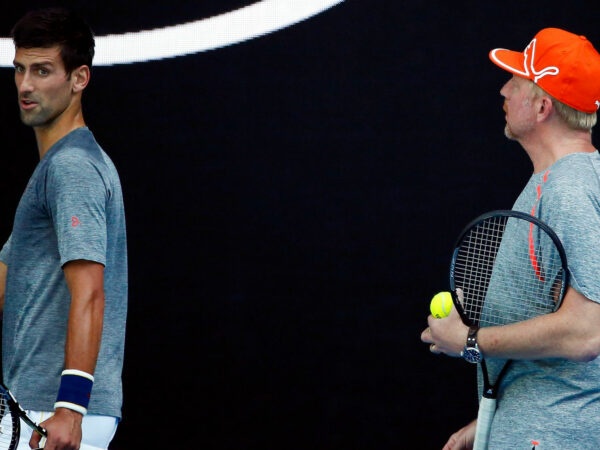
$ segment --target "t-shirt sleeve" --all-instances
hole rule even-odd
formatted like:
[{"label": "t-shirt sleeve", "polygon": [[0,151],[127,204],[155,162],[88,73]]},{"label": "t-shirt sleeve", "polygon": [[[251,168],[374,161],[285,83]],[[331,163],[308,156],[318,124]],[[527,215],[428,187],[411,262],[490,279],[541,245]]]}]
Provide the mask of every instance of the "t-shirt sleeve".
[{"label": "t-shirt sleeve", "polygon": [[54,158],[48,170],[45,182],[45,201],[53,222],[56,232],[61,266],[70,261],[82,259],[106,264],[106,244],[107,240],[106,225],[106,210],[107,192],[101,172],[97,166],[98,162],[76,151],[71,151]]},{"label": "t-shirt sleeve", "polygon": [[594,301],[600,303],[600,250],[600,206],[594,194],[588,187],[585,181],[579,180],[579,182],[570,182],[570,186],[563,186],[547,197],[551,199],[549,203],[544,203],[544,208],[548,209],[549,216],[553,218],[549,223],[559,237],[565,249],[570,275],[570,284],[579,292]]},{"label": "t-shirt sleeve", "polygon": [[11,235],[5,243],[0,251],[0,261],[7,265],[9,265],[9,256],[11,244]]}]

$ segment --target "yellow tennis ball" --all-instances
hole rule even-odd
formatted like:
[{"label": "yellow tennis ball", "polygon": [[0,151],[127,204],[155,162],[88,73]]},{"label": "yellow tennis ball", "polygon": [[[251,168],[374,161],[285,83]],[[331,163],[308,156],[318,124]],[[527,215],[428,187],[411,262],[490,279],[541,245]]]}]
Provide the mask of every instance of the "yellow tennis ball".
[{"label": "yellow tennis ball", "polygon": [[444,291],[436,294],[432,299],[430,305],[430,310],[432,315],[436,318],[443,318],[449,315],[453,305],[452,297],[450,292]]}]

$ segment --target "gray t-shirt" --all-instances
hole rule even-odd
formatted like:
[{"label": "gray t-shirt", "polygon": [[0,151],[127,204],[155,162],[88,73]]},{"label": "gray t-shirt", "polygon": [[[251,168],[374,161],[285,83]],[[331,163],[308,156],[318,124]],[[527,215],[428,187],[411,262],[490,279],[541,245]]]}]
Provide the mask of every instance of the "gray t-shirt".
[{"label": "gray t-shirt", "polygon": [[8,267],[3,321],[2,348],[3,379],[25,409],[52,411],[64,366],[65,343],[70,297],[62,269],[63,264],[73,260],[89,260],[104,264],[105,312],[101,346],[94,375],[95,380],[88,409],[89,413],[121,417],[122,395],[122,373],[127,305],[127,260],[125,219],[121,186],[116,169],[107,155],[100,147],[86,126],[73,131],[51,147],[38,164],[28,183],[17,208],[12,233],[0,254],[0,258]]},{"label": "gray t-shirt", "polygon": [[[600,416],[600,359],[587,362],[574,362],[563,359],[543,359],[531,361],[514,361],[499,388],[497,408],[490,437],[489,449],[525,449],[530,450],[534,447],[538,450],[563,448],[600,449],[600,435],[595,432]],[[545,172],[533,175],[514,204],[513,209],[533,214],[552,227],[561,240],[566,251],[572,287],[593,301],[600,302],[600,155],[596,152],[571,154],[559,160]],[[490,359],[487,364],[490,371],[497,374],[504,361]],[[513,286],[513,292],[518,298],[518,286]]]}]

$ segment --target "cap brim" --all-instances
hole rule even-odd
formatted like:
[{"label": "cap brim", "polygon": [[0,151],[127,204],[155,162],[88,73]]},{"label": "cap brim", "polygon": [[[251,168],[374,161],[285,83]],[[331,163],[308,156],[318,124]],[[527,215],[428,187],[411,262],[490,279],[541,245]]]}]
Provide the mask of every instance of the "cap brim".
[{"label": "cap brim", "polygon": [[500,48],[498,48],[489,52],[489,57],[492,62],[501,68],[516,75],[529,79],[532,75],[526,70],[525,63],[525,58],[524,53]]}]

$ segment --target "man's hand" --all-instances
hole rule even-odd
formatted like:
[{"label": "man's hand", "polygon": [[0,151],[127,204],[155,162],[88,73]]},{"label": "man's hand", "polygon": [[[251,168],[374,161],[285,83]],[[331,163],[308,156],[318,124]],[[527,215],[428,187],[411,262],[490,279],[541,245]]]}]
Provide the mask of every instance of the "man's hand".
[{"label": "man's hand", "polygon": [[[47,430],[48,434],[44,448],[44,450],[78,450],[80,446],[82,437],[82,423],[83,415],[75,411],[64,408],[57,408],[54,415],[40,424],[43,427]],[[30,447],[39,449],[42,436],[36,432],[34,432],[29,442]]]}]

